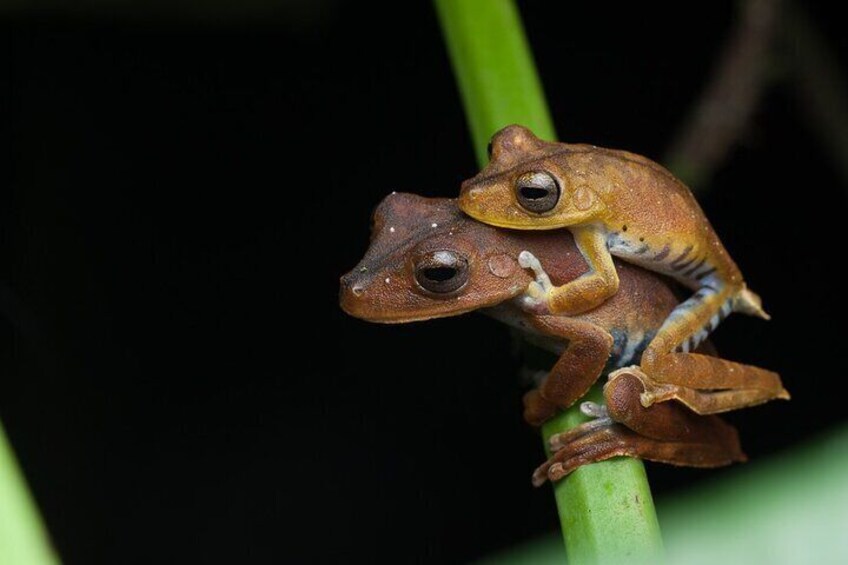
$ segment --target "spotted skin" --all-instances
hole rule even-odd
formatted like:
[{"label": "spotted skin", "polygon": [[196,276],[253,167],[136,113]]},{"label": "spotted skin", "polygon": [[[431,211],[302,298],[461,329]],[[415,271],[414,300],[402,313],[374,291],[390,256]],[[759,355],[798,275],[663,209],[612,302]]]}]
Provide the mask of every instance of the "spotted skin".
[{"label": "spotted skin", "polygon": [[[673,310],[647,347],[641,359],[641,370],[653,380],[673,385],[693,382],[708,367],[701,357],[691,354],[732,311],[768,318],[757,295],[747,289],[740,272],[687,187],[657,163],[631,153],[583,145],[543,142],[522,126],[508,126],[493,136],[491,162],[476,176],[463,183],[458,206],[471,217],[491,225],[522,230],[550,230],[568,227],[590,269],[585,275],[564,285],[548,287],[543,294],[527,288],[534,301],[526,303],[532,311],[574,314],[593,310],[617,293],[620,281],[612,256],[668,276],[696,292]],[[748,386],[760,389],[773,389],[780,380],[776,373],[724,360],[721,366],[710,365],[733,388]],[[530,177],[549,179],[545,194],[552,195],[550,208],[541,212],[521,189]]]}]

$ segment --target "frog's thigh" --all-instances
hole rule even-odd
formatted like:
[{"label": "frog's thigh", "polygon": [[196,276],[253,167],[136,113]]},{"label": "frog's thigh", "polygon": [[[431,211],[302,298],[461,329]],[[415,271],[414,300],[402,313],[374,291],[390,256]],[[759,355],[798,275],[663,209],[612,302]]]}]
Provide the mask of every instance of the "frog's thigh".
[{"label": "frog's thigh", "polygon": [[697,353],[670,353],[659,358],[655,363],[645,364],[643,355],[642,369],[653,381],[696,389],[751,389],[778,392],[783,389],[780,377],[777,373],[757,367]]}]

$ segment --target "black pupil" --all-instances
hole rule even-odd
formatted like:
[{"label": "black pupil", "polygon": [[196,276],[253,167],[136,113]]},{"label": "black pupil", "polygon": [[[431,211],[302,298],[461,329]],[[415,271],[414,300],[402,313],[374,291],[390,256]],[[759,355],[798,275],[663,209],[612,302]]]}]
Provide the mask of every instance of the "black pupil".
[{"label": "black pupil", "polygon": [[536,200],[541,199],[547,197],[549,193],[548,189],[530,186],[522,186],[520,189],[521,194],[525,199],[530,200]]},{"label": "black pupil", "polygon": [[436,282],[443,282],[451,279],[456,276],[457,270],[452,267],[433,267],[424,269],[423,275],[429,280]]},{"label": "black pupil", "polygon": [[491,158],[493,149],[492,142],[490,141],[487,146],[487,154],[489,158]]}]

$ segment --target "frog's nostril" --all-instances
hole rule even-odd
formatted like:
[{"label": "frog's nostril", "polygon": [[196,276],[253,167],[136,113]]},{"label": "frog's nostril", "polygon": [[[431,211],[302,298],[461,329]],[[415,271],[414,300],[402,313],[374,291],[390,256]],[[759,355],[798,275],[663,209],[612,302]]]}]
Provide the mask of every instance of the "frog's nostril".
[{"label": "frog's nostril", "polygon": [[367,286],[366,282],[354,271],[345,275],[340,279],[341,292],[344,294],[351,294],[356,297],[360,297],[364,292]]}]

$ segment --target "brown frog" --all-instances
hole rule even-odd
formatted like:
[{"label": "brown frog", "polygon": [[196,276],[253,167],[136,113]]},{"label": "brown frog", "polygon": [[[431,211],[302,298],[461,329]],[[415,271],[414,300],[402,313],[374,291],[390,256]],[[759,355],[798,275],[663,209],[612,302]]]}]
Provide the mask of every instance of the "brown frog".
[{"label": "brown frog", "polygon": [[[547,275],[555,284],[564,284],[583,275],[588,267],[571,239],[564,233],[500,230],[471,220],[458,210],[455,200],[425,198],[409,194],[393,194],[385,199],[374,213],[371,245],[360,264],[341,279],[340,303],[345,311],[358,318],[381,323],[404,323],[481,311],[522,331],[530,341],[561,355],[539,387],[525,395],[525,419],[537,426],[584,395],[602,373],[638,361],[641,353],[678,302],[669,280],[624,263],[617,265],[620,281],[619,291],[596,309],[572,316],[528,312],[522,305],[528,285],[541,275],[521,265],[528,252],[544,263]],[[559,479],[581,465],[619,455],[627,455],[679,465],[716,466],[744,460],[735,430],[715,416],[697,416],[683,406],[702,408],[713,403],[715,395],[737,394],[740,407],[774,399],[774,391],[744,388],[705,390],[655,383],[641,372],[630,373],[621,370],[605,387],[606,407],[585,403],[583,410],[597,419],[551,439],[554,456],[534,474],[534,483]],[[640,401],[661,386],[663,400],[678,400],[645,408]]]},{"label": "brown frog", "polygon": [[[458,207],[477,220],[499,227],[516,229],[570,231],[588,265],[587,273],[564,284],[551,284],[541,267],[548,264],[528,253],[522,262],[542,275],[529,285],[525,305],[531,309],[571,315],[591,310],[615,295],[619,285],[620,263],[613,262],[613,257],[671,277],[696,292],[671,311],[646,348],[639,366],[627,370],[645,372],[652,380],[672,385],[706,387],[719,382],[731,388],[756,386],[776,394],[785,393],[777,373],[756,367],[691,353],[733,311],[767,318],[758,296],[747,288],[740,272],[687,187],[659,164],[633,153],[587,145],[550,142],[539,139],[528,129],[515,124],[499,131],[492,137],[490,162],[479,174],[463,183]],[[739,407],[739,395],[715,396],[707,414]],[[662,400],[663,395],[642,399],[649,403]]]}]

